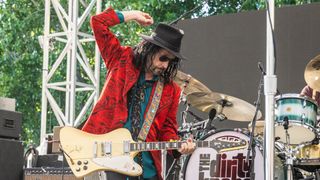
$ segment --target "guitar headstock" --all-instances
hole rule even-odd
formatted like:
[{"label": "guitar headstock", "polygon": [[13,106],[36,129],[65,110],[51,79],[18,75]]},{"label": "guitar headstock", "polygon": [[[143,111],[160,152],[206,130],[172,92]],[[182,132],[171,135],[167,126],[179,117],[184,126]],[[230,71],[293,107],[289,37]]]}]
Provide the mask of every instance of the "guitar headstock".
[{"label": "guitar headstock", "polygon": [[223,152],[236,150],[245,148],[246,146],[247,148],[247,141],[242,139],[239,139],[239,141],[227,141],[219,140],[213,139],[215,140],[210,141],[210,147],[218,151],[219,152]]}]

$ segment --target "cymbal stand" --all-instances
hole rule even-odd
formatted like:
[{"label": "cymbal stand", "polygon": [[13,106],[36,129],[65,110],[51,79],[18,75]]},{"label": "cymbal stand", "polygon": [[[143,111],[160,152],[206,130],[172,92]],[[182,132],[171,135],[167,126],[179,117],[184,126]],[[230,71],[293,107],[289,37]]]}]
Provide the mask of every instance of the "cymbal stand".
[{"label": "cymbal stand", "polygon": [[181,158],[178,159],[174,159],[174,160],[168,170],[168,172],[165,179],[168,179],[170,174],[172,174],[172,178],[169,179],[175,180],[179,180],[180,178],[181,167],[180,162],[181,164]]},{"label": "cymbal stand", "polygon": [[290,134],[288,132],[289,123],[288,118],[289,117],[285,116],[283,121],[284,121],[283,125],[285,130],[286,138],[286,142],[285,147],[289,148],[288,149],[287,153],[285,153],[285,159],[286,157],[285,165],[287,168],[286,172],[287,174],[287,180],[293,180],[293,161],[294,159],[292,146],[291,148],[290,143]]},{"label": "cymbal stand", "polygon": [[258,94],[257,99],[255,105],[255,113],[251,123],[252,124],[251,129],[252,127],[252,131],[250,135],[250,138],[248,146],[247,151],[246,161],[249,162],[250,152],[252,152],[250,170],[250,180],[254,180],[255,179],[254,162],[256,154],[255,147],[256,147],[256,143],[254,140],[254,133],[256,124],[257,116],[259,111],[261,98],[263,82],[264,73],[262,71],[260,78],[258,89]]},{"label": "cymbal stand", "polygon": [[[182,130],[189,128],[190,128],[190,123],[187,123],[186,121],[188,113],[188,110],[190,106],[188,103],[186,106],[186,109],[185,110],[181,112],[181,116],[182,120],[181,129],[184,129]],[[184,136],[185,138],[185,135]]]},{"label": "cymbal stand", "polygon": [[[174,159],[167,172],[168,173],[163,172],[166,171],[166,163],[162,161],[162,170],[163,171],[162,174],[163,179],[168,179],[172,171],[173,171],[173,175],[172,179],[174,180],[178,180],[180,179],[181,169],[182,171],[180,164],[183,164],[184,160],[184,159],[182,156],[178,159]],[[190,133],[191,127],[190,123],[187,123],[186,121],[190,105],[186,103],[186,99],[184,93],[183,95],[183,91],[181,91],[180,102],[184,102],[186,104],[186,108],[185,110],[181,112],[181,116],[182,122],[181,126],[178,131],[178,132],[182,138],[182,139],[186,139]],[[166,154],[165,157],[163,152],[162,151],[162,159],[166,158]]]}]

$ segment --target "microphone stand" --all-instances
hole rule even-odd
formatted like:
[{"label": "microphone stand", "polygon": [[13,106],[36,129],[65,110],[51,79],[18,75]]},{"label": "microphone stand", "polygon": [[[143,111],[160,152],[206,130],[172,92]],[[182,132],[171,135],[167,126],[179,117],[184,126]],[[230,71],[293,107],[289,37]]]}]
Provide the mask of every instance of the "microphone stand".
[{"label": "microphone stand", "polygon": [[255,147],[256,147],[256,143],[254,140],[254,132],[256,124],[257,116],[259,111],[262,91],[263,81],[264,73],[262,70],[261,74],[260,81],[259,81],[258,94],[257,100],[255,106],[255,113],[251,123],[252,124],[251,127],[252,131],[250,135],[250,139],[247,150],[247,155],[246,160],[249,164],[249,160],[250,152],[252,152],[251,162],[250,169],[250,180],[254,180],[255,178],[254,166],[254,162],[256,154]]}]

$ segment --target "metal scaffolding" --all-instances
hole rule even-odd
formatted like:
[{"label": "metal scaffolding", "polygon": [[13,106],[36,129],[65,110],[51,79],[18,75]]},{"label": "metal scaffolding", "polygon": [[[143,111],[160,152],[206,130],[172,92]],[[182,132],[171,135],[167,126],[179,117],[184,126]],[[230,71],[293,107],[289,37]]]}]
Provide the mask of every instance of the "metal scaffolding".
[{"label": "metal scaffolding", "polygon": [[[93,35],[80,30],[84,23],[96,5],[96,13],[101,12],[101,0],[93,0],[87,4],[82,0],[73,0],[67,0],[68,11],[66,11],[59,0],[45,0],[45,16],[44,35],[39,37],[39,41],[43,48],[42,100],[41,117],[41,133],[40,138],[41,144],[45,139],[47,126],[48,104],[60,126],[77,126],[81,121],[90,106],[98,100],[99,92],[100,57],[99,51],[97,45],[95,45],[94,65],[91,65],[89,59],[86,54],[84,46],[85,43],[95,43]],[[83,107],[77,107],[79,110],[77,114],[76,107],[76,94],[80,92],[88,94],[88,98]],[[87,82],[81,82],[77,80],[77,69],[82,68],[84,76],[87,76]],[[63,43],[64,47],[60,53],[52,46],[53,42]],[[61,67],[65,72],[65,76],[63,80],[56,80],[59,78],[54,78],[57,72],[61,72]],[[52,93],[59,92],[63,93],[64,97],[62,103],[60,98],[58,103],[56,97]],[[50,24],[51,18],[57,18],[59,23],[54,24]],[[55,32],[56,26],[60,26],[61,32]],[[56,59],[50,59],[51,55],[58,55]],[[79,17],[79,5],[83,12]]]}]

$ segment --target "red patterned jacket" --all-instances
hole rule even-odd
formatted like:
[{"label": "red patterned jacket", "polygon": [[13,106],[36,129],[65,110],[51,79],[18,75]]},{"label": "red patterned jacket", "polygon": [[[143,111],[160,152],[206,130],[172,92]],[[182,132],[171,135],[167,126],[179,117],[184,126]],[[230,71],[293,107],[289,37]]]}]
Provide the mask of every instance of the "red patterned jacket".
[{"label": "red patterned jacket", "polygon": [[[109,8],[103,12],[91,17],[91,26],[93,30],[95,38],[108,71],[103,89],[99,99],[82,130],[94,134],[102,134],[107,133],[115,129],[123,127],[126,122],[128,116],[127,99],[127,93],[137,81],[140,73],[139,69],[136,69],[132,63],[133,57],[133,51],[131,47],[121,46],[119,41],[109,29],[110,27],[120,23],[118,16],[113,9]],[[150,142],[159,141],[168,141],[174,139],[180,139],[177,135],[177,129],[178,127],[176,117],[180,93],[181,91],[178,85],[174,82],[170,82],[164,86],[162,95],[158,109],[152,125],[147,136],[146,141]],[[161,155],[160,151],[150,151],[156,167],[159,179],[161,179]],[[153,97],[156,83],[154,83],[151,98]]]}]

